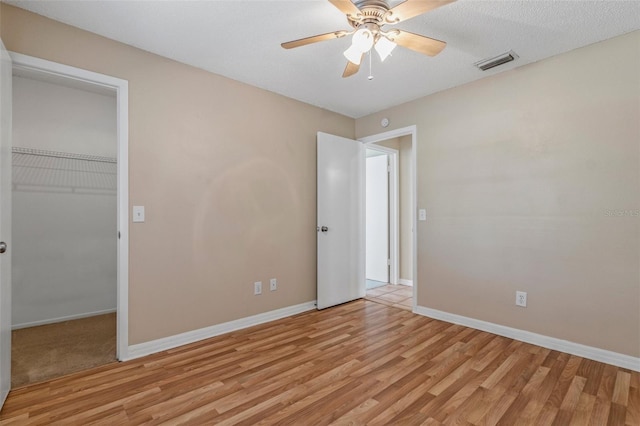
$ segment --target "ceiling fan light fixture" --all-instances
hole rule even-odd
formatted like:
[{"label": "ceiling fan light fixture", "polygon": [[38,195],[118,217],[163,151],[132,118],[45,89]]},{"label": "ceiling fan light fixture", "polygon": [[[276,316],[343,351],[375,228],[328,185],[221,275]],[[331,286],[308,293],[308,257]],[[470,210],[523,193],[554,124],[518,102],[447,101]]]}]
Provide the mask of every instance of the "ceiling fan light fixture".
[{"label": "ceiling fan light fixture", "polygon": [[381,36],[377,42],[376,42],[374,47],[376,51],[380,57],[381,61],[384,61],[391,53],[397,45],[396,43],[390,40],[386,36]]},{"label": "ceiling fan light fixture", "polygon": [[[353,31],[341,30],[282,43],[282,48],[289,49],[329,40],[341,38],[351,34],[351,45],[343,53],[348,61],[343,73],[342,78],[350,77],[358,72],[364,55],[371,52],[374,47],[383,62],[388,57],[397,45],[428,56],[434,56],[440,53],[446,46],[446,42],[421,35],[398,29],[392,29],[388,32],[381,29],[387,25],[394,25],[445,5],[457,0],[392,0],[338,0],[327,0],[344,14]],[[391,7],[390,3],[397,3]],[[369,59],[371,69],[371,55]]]},{"label": "ceiling fan light fixture", "polygon": [[352,35],[352,45],[343,53],[347,60],[356,65],[360,65],[362,55],[367,52],[372,48],[374,41],[374,35],[367,27],[361,27]]},{"label": "ceiling fan light fixture", "polygon": [[347,60],[355,65],[360,65],[363,52],[360,51],[357,47],[352,44],[343,54]]},{"label": "ceiling fan light fixture", "polygon": [[362,53],[369,51],[373,47],[374,41],[374,37],[373,33],[369,29],[365,27],[361,27],[353,34],[352,39],[352,46],[355,46]]}]

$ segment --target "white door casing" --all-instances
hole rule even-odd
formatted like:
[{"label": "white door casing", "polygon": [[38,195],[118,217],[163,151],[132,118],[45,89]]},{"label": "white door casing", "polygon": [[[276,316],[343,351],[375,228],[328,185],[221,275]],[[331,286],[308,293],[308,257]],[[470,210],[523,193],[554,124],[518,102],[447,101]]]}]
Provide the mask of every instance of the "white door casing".
[{"label": "white door casing", "polygon": [[364,231],[364,174],[365,168],[364,147],[360,142],[324,133],[318,131],[317,139],[317,308],[322,309],[364,297],[365,287],[364,268],[365,262]]},{"label": "white door casing", "polygon": [[5,252],[0,255],[0,409],[4,403],[9,392],[11,384],[11,239],[11,168],[12,156],[11,151],[12,65],[11,59],[0,39],[0,240],[6,247],[0,249]]},{"label": "white door casing", "polygon": [[[417,127],[414,125],[396,129],[360,138],[358,140],[366,146],[387,140],[404,136],[411,135],[410,174],[410,196],[412,209],[411,222],[411,228],[412,232],[411,241],[412,272],[413,290],[413,310],[415,311],[417,304],[418,283],[417,264],[417,214],[414,215],[417,204],[416,166],[417,150]],[[369,150],[373,147],[368,146]]]},{"label": "white door casing", "polygon": [[366,158],[366,275],[366,279],[382,282],[389,283],[389,208],[389,160],[387,155],[379,155]]},{"label": "white door casing", "polygon": [[[117,258],[117,358],[122,361],[130,359],[128,339],[128,305],[129,243],[128,239],[129,215],[128,170],[128,81],[118,78],[18,53],[11,52],[12,67],[27,70],[33,73],[78,81],[114,90],[116,94],[117,120],[117,226],[118,233]],[[11,74],[11,65],[9,69]]]}]

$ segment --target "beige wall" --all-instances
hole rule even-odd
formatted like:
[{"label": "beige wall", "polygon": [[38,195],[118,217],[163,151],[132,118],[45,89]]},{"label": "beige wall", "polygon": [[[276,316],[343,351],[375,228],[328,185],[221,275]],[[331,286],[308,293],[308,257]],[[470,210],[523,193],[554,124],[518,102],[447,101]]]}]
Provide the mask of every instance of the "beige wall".
[{"label": "beige wall", "polygon": [[[354,120],[142,51],[7,5],[2,3],[2,39],[9,50],[129,80],[129,106],[130,204],[146,206],[146,223],[130,225],[130,304],[129,317],[130,343],[135,344],[313,300],[316,293],[316,196],[316,131],[322,131],[346,137],[354,137]],[[278,291],[253,297],[253,281],[278,278]]]},{"label": "beige wall", "polygon": [[[376,113],[356,121],[356,137],[380,133],[379,120],[387,116],[397,128],[416,124],[418,138],[417,157],[417,207],[427,209],[428,221],[418,223],[418,305],[428,307],[638,357],[640,353],[640,141],[640,32],[635,32]],[[528,291],[528,308],[515,307],[515,290]]]},{"label": "beige wall", "polygon": [[375,143],[375,145],[377,145],[397,150],[401,149],[400,148],[400,138],[392,138],[390,139]]}]

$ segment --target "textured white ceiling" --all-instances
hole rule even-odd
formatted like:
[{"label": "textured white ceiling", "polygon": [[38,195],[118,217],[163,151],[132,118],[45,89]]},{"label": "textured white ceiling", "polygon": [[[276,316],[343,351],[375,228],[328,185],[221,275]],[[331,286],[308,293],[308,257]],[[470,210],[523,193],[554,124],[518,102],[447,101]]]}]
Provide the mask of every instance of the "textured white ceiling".
[{"label": "textured white ceiling", "polygon": [[[342,54],[350,42],[347,37],[289,50],[282,49],[279,43],[349,27],[344,16],[326,0],[142,1],[8,1],[8,3],[133,46],[240,81],[356,118],[439,91],[635,30],[640,29],[640,1],[572,0],[461,0],[400,24],[397,27],[445,41],[449,44],[442,53],[432,58],[398,47],[383,64],[373,55],[373,80],[368,80],[368,60],[363,63],[360,73],[345,80],[341,76],[346,63]],[[518,60],[487,72],[478,71],[472,63],[513,49],[520,56]]]}]

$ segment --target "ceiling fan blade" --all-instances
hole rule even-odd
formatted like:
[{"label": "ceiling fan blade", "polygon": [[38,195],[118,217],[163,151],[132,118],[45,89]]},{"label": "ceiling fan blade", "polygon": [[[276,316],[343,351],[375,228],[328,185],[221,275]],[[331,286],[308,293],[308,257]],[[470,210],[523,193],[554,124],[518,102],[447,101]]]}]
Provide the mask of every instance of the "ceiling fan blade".
[{"label": "ceiling fan blade", "polygon": [[347,15],[356,16],[360,13],[360,9],[353,3],[349,0],[330,0],[328,1],[337,8],[343,13]]},{"label": "ceiling fan blade", "polygon": [[283,43],[281,45],[283,48],[288,49],[294,48],[314,43],[343,37],[351,33],[347,31],[341,30],[333,32],[319,35],[318,35],[296,40]]},{"label": "ceiling fan blade", "polygon": [[399,45],[404,47],[429,56],[434,56],[441,52],[446,45],[446,42],[434,39],[402,30],[394,30],[388,35],[392,40]]},{"label": "ceiling fan blade", "polygon": [[386,20],[391,23],[397,23],[406,20],[456,1],[457,0],[407,0],[389,10],[389,14]]},{"label": "ceiling fan blade", "polygon": [[[357,65],[349,61],[347,61],[347,65],[343,73],[342,77],[345,78],[349,77],[355,74],[359,71],[361,65]],[[364,57],[364,54],[361,56]],[[362,62],[362,57],[361,60]]]}]

